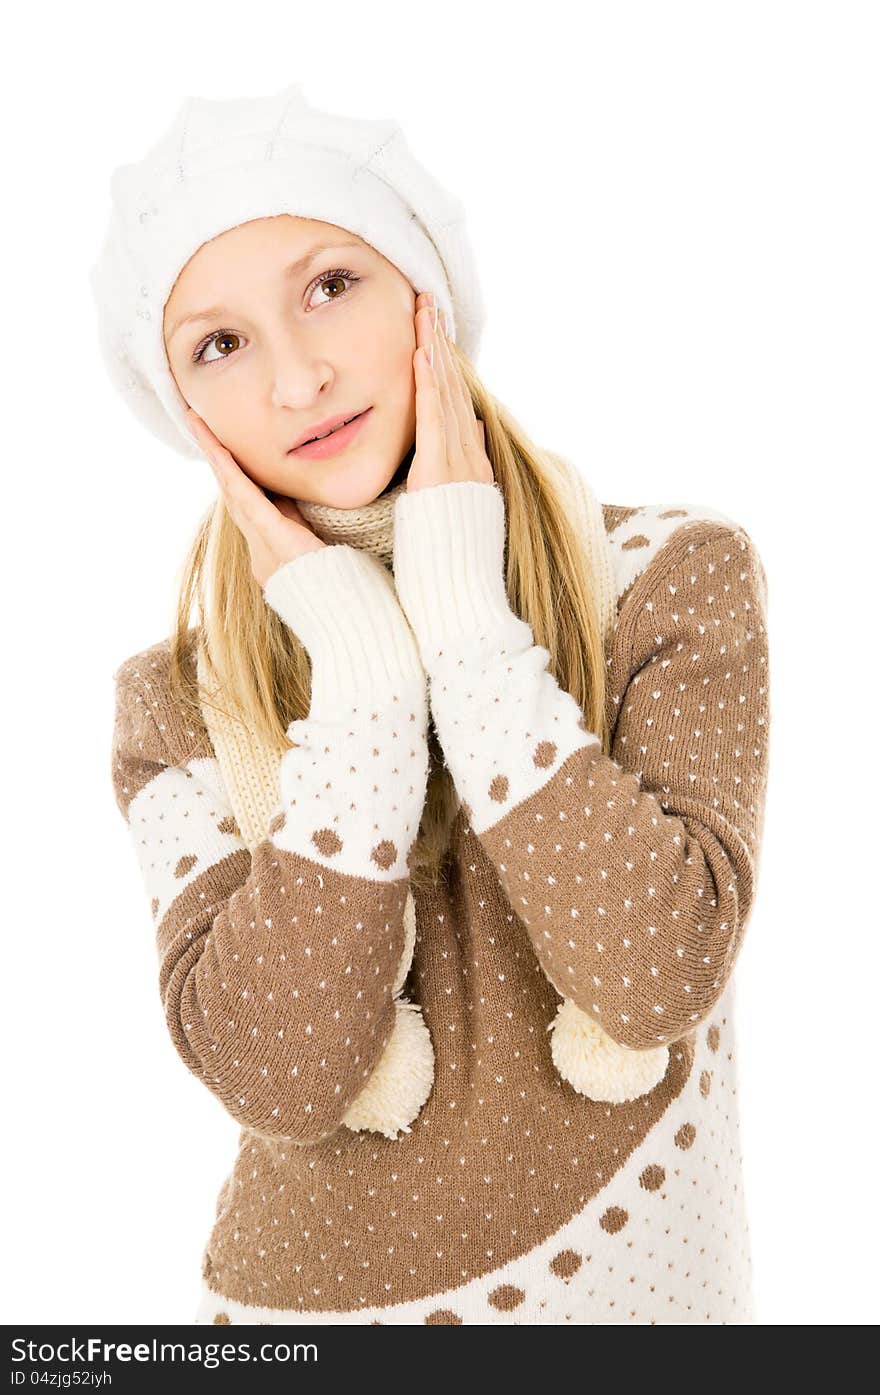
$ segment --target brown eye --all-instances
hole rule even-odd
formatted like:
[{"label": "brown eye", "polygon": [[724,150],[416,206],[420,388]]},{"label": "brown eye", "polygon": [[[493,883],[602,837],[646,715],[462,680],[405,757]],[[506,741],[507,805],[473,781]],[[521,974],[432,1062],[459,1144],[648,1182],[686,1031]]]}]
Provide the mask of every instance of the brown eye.
[{"label": "brown eye", "polygon": [[330,300],[339,299],[350,292],[350,288],[342,283],[357,283],[361,279],[348,269],[335,269],[328,272],[326,271],[314,281],[309,289],[322,290],[326,286],[342,286],[342,288],[329,296],[328,300],[319,303],[315,308],[319,308],[320,304],[327,304]]},{"label": "brown eye", "polygon": [[[230,330],[221,330],[213,333],[203,340],[193,354],[193,361],[197,363],[216,363],[233,356],[241,343],[241,336]],[[347,269],[335,269],[330,271],[326,271],[312,282],[309,291],[322,289],[326,286],[336,286],[337,290],[326,299],[314,308],[320,308],[320,304],[327,304],[350,293],[354,284],[360,281],[361,277]],[[214,347],[218,348],[218,357],[206,357],[206,350]]]},{"label": "brown eye", "polygon": [[193,356],[194,362],[218,362],[217,358],[205,358],[205,351],[211,347],[232,345],[232,349],[221,352],[220,358],[229,357],[235,350],[240,343],[240,336],[231,331],[219,331],[210,336],[198,347]]},{"label": "brown eye", "polygon": [[[213,341],[215,346],[223,352],[223,346],[232,343],[234,349],[239,338],[235,333],[225,333]],[[227,356],[225,352],[223,356]]]}]

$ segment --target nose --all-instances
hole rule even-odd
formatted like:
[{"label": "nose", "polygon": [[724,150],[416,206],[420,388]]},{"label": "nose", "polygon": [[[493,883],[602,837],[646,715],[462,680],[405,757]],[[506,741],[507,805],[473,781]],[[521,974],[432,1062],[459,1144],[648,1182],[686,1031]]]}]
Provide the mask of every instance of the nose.
[{"label": "nose", "polygon": [[315,345],[311,345],[291,327],[275,339],[268,347],[268,357],[271,400],[274,406],[284,406],[300,410],[309,408],[328,382],[332,381],[333,370],[325,355]]}]

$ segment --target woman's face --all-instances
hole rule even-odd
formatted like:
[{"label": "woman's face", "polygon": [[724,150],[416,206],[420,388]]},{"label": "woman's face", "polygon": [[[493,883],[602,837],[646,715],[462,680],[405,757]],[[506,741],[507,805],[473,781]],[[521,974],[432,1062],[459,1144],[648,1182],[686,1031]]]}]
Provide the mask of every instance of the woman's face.
[{"label": "woman's face", "polygon": [[[256,484],[287,497],[347,508],[363,507],[389,487],[414,444],[416,423],[414,369],[416,292],[402,273],[368,243],[334,224],[281,214],[251,221],[225,231],[200,247],[181,271],[164,308],[163,336],[170,369],[183,397]],[[348,445],[321,460],[289,453],[302,436],[315,434],[327,419],[352,416],[371,409]],[[208,317],[180,323],[212,306]],[[286,267],[308,255],[308,260],[287,273]]]}]

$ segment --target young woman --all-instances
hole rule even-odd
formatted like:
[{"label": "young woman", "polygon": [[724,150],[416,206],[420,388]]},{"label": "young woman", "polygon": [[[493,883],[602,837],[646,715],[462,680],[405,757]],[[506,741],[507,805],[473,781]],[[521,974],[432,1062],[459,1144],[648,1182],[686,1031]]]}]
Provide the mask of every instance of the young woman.
[{"label": "young woman", "polygon": [[746,530],[707,507],[599,504],[578,471],[534,445],[479,379],[473,364],[483,311],[460,205],[414,160],[397,125],[318,114],[295,85],[270,99],[185,103],[169,132],[143,161],[115,173],[113,218],[93,279],[103,349],[114,380],[140,419],[166,443],[210,460],[219,492],[188,557],[174,631],[118,668],[112,775],[151,900],[163,1011],[180,1057],[242,1128],[204,1256],[198,1323],[738,1323],[754,1321],[738,1127],[732,974],[755,897],[767,781],[769,704],[765,571]]}]

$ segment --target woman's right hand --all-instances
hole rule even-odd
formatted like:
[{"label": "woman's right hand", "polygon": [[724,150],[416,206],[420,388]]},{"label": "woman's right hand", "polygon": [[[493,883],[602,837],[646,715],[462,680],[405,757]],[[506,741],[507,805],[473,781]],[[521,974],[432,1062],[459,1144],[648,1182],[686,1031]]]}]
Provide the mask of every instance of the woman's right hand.
[{"label": "woman's right hand", "polygon": [[253,575],[262,588],[273,573],[283,564],[306,553],[326,546],[307,525],[294,500],[277,494],[270,495],[250,478],[197,413],[190,409],[187,413],[187,421],[194,438],[206,455],[213,468],[228,512],[246,539],[250,550]]}]

